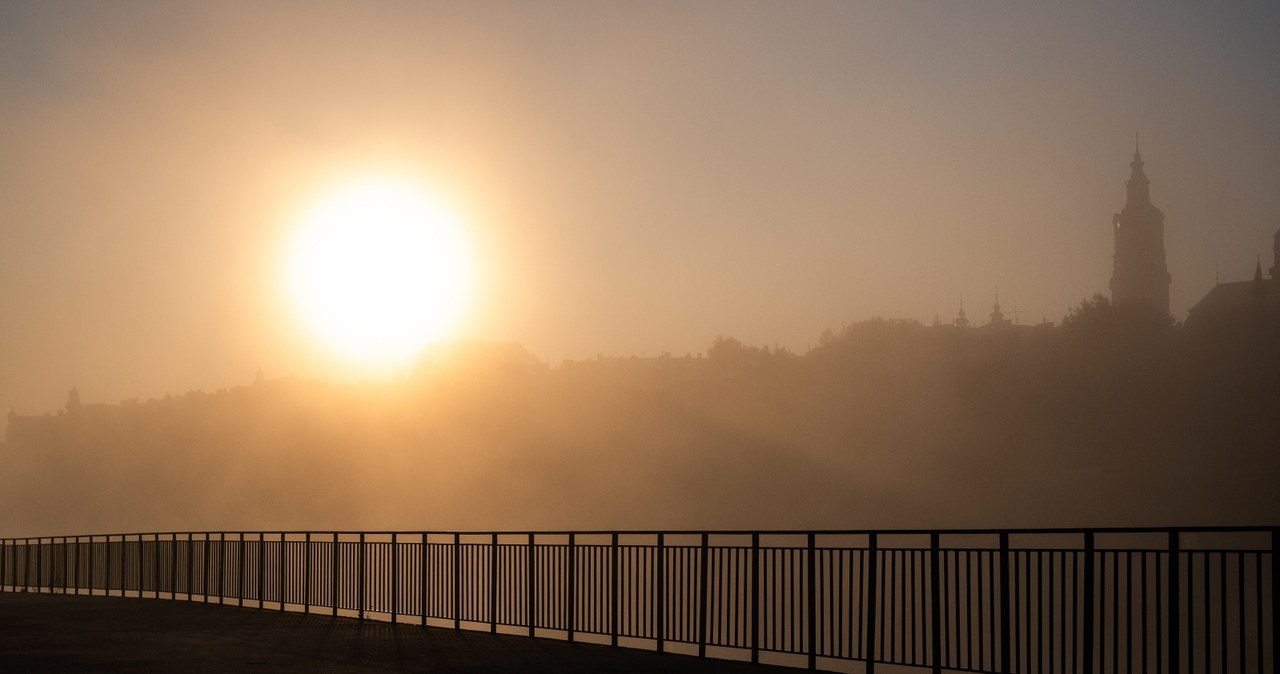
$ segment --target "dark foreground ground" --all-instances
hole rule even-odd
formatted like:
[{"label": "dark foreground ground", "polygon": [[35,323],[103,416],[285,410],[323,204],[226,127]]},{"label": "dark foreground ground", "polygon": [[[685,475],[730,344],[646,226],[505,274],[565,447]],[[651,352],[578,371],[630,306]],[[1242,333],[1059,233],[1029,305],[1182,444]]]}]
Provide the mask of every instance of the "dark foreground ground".
[{"label": "dark foreground ground", "polygon": [[792,673],[797,670],[560,641],[377,622],[157,599],[91,597],[26,593],[0,593],[0,670],[7,672],[340,672],[408,671],[413,672],[645,673],[676,672],[727,674]]}]

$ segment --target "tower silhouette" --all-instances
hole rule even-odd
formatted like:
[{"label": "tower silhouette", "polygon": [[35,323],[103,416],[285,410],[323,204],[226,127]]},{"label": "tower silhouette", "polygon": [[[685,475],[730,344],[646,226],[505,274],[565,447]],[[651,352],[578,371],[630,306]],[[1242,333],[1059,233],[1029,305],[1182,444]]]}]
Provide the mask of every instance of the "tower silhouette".
[{"label": "tower silhouette", "polygon": [[1165,314],[1169,314],[1169,292],[1171,277],[1167,269],[1163,237],[1164,214],[1151,202],[1149,192],[1150,181],[1145,174],[1139,148],[1135,146],[1135,153],[1131,164],[1131,174],[1126,183],[1127,196],[1125,207],[1113,217],[1115,245],[1113,274],[1110,283],[1113,304],[1145,303]]}]

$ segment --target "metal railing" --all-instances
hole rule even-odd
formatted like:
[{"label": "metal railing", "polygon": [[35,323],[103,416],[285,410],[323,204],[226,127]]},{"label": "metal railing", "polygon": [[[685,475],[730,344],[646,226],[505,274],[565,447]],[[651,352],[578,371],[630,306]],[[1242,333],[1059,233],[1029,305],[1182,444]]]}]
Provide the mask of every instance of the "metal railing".
[{"label": "metal railing", "polygon": [[0,586],[2,590],[166,598],[508,632],[820,668],[860,660],[871,673],[879,662],[942,671],[1057,673],[1277,673],[1280,527],[1156,529],[743,532],[305,532],[147,533],[0,539]]}]

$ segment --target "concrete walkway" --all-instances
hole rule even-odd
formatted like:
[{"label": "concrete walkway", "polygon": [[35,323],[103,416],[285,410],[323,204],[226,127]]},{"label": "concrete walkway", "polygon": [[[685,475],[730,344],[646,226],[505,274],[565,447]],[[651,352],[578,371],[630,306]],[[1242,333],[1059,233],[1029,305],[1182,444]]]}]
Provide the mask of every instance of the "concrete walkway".
[{"label": "concrete walkway", "polygon": [[0,668],[7,672],[360,672],[403,671],[414,672],[645,673],[678,672],[728,674],[796,673],[791,669],[560,641],[377,622],[167,600],[0,592]]}]

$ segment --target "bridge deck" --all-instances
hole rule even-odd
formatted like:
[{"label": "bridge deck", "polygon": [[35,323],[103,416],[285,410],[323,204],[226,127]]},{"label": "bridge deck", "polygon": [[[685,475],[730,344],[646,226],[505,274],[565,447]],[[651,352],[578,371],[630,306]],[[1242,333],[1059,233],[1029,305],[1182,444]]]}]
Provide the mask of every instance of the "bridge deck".
[{"label": "bridge deck", "polygon": [[367,621],[165,600],[24,593],[0,593],[0,651],[7,671],[77,672],[116,672],[169,671],[198,672],[257,671],[365,672],[384,671],[445,672],[679,672],[733,674],[796,672],[792,669],[561,641]]}]

